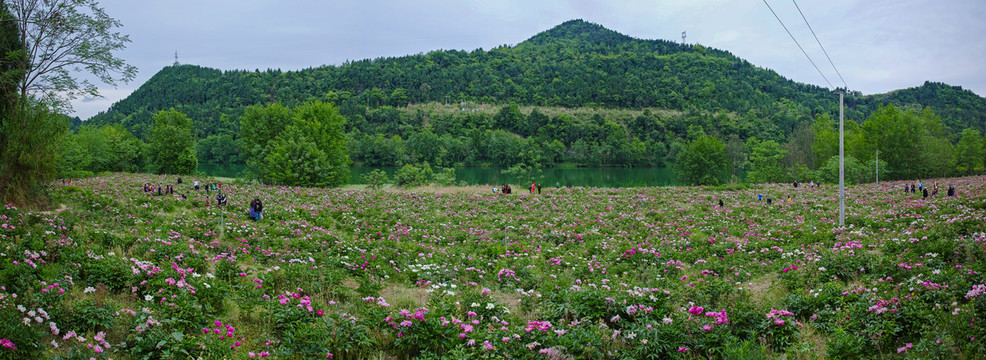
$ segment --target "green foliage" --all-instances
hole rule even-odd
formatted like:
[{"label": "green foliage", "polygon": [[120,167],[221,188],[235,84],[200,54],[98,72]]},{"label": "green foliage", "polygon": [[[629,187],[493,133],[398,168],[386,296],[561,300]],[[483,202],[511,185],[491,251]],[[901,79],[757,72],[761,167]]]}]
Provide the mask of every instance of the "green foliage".
[{"label": "green foliage", "polygon": [[[925,109],[921,114],[910,111],[901,110],[894,106],[890,105],[879,108],[863,124],[862,131],[865,138],[866,149],[864,154],[853,154],[868,159],[875,149],[880,150],[881,157],[899,178],[913,178],[932,175],[946,177],[947,173],[941,173],[942,167],[954,162],[949,148],[950,144],[946,139],[940,118],[929,109]],[[954,166],[945,169],[950,172]]]},{"label": "green foliage", "polygon": [[176,109],[171,109],[166,111],[160,111],[154,117],[154,125],[149,146],[151,158],[156,172],[160,174],[192,174],[197,170],[198,160],[195,150],[195,139],[192,135],[192,120]]},{"label": "green foliage", "polygon": [[[846,184],[856,184],[862,182],[868,169],[863,166],[856,158],[850,155],[845,157],[844,164],[844,179]],[[832,184],[839,184],[839,160],[838,156],[833,156],[826,161],[825,165],[817,170],[816,175],[820,182]],[[870,174],[872,177],[872,170]]]},{"label": "green foliage", "polygon": [[108,85],[116,85],[118,81],[127,82],[136,76],[137,68],[127,64],[113,53],[123,50],[130,41],[128,36],[116,31],[123,24],[112,18],[101,8],[96,0],[58,0],[48,1],[12,0],[4,3],[23,35],[22,41],[30,42],[32,46],[26,48],[25,55],[32,63],[21,74],[18,85],[23,99],[30,96],[66,106],[67,102],[61,101],[83,96],[97,97],[99,93],[96,85],[87,80],[79,81],[73,76],[73,72],[85,71],[94,78]]},{"label": "green foliage", "polygon": [[984,155],[982,138],[978,129],[968,128],[962,131],[961,138],[956,146],[957,158],[957,172],[964,174],[973,174],[971,173],[982,171],[983,167],[983,159]]},{"label": "green foliage", "polygon": [[204,139],[198,141],[196,145],[197,156],[200,162],[207,163],[223,164],[236,163],[242,163],[243,161],[240,155],[241,143],[229,134],[223,134],[221,135],[211,135]]},{"label": "green foliage", "polygon": [[747,142],[752,149],[750,159],[752,169],[745,181],[752,183],[785,182],[787,178],[783,168],[781,167],[780,162],[788,151],[782,149],[778,143],[772,140],[759,142],[754,138]]},{"label": "green foliage", "polygon": [[241,120],[241,135],[250,176],[267,183],[297,186],[340,186],[348,181],[350,161],[343,128],[346,122],[333,104],[316,101],[304,104],[292,110],[277,104],[251,107]]},{"label": "green foliage", "polygon": [[410,164],[406,164],[397,171],[394,176],[394,181],[396,186],[407,187],[414,187],[426,185],[429,180],[430,166],[426,163],[421,167]]},{"label": "green foliage", "polygon": [[267,156],[263,164],[266,183],[294,186],[326,186],[330,184],[328,181],[332,176],[330,165],[326,153],[320,150],[309,134],[296,127],[289,127],[276,138],[272,150]]},{"label": "green foliage", "polygon": [[714,137],[705,134],[688,144],[687,148],[678,155],[678,159],[675,165],[676,170],[688,184],[703,185],[716,185],[721,183],[721,178],[726,169],[727,163],[725,155],[725,147],[723,143]]},{"label": "green foliage", "polygon": [[121,172],[126,171],[135,172],[143,169],[145,161],[146,144],[132,135],[126,128],[120,125],[107,125],[102,127],[84,126],[79,128],[77,132],[68,136],[62,144],[60,152],[62,156],[59,165],[60,172],[64,175],[74,171],[86,171],[95,173],[107,171],[114,171]]},{"label": "green foliage", "polygon": [[442,168],[439,172],[432,175],[432,182],[438,185],[445,186],[453,186],[456,182],[456,176],[454,168]]},{"label": "green foliage", "polygon": [[375,170],[363,175],[363,180],[372,190],[376,190],[380,189],[382,185],[388,182],[389,180],[387,173],[379,169],[375,169]]},{"label": "green foliage", "polygon": [[12,113],[6,114],[4,119],[0,120],[0,135],[4,143],[0,143],[0,200],[21,204],[31,200],[39,200],[44,194],[44,186],[58,175],[59,148],[68,128],[67,119],[54,113],[46,105],[22,99]]},{"label": "green foliage", "polygon": [[274,145],[273,140],[291,124],[293,115],[292,110],[279,103],[274,103],[266,106],[254,105],[246,108],[240,119],[240,138],[242,142],[242,152],[247,164],[247,175],[258,180],[265,179],[267,175],[263,163],[271,152]]},{"label": "green foliage", "polygon": [[535,178],[539,176],[541,172],[540,166],[531,166],[524,163],[519,163],[501,171],[502,174],[512,178],[527,182],[533,182]]}]

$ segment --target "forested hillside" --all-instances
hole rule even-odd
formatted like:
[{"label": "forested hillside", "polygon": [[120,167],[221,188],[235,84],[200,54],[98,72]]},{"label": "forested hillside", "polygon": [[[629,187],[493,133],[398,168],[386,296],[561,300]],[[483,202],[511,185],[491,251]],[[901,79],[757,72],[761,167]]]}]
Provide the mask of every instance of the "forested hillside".
[{"label": "forested hillside", "polygon": [[[754,145],[767,140],[784,146],[785,162],[816,170],[828,159],[813,159],[814,135],[838,116],[838,96],[827,89],[791,81],[773,71],[758,67],[723,50],[659,40],[635,39],[581,20],[571,20],[516,45],[469,51],[443,50],[395,58],[370,59],[296,71],[223,71],[191,65],[166,66],[130,96],[85,123],[91,125],[121,124],[138,138],[147,140],[154,113],[173,108],[188,115],[199,143],[199,157],[202,162],[241,162],[239,124],[247,106],[279,103],[292,108],[312,100],[335,102],[346,119],[351,159],[367,165],[398,165],[424,162],[445,165],[487,165],[505,167],[520,163],[550,166],[565,162],[581,166],[660,166],[676,160],[688,143],[708,134],[727,144],[732,171],[750,165]],[[859,127],[884,104],[895,106],[883,115],[906,113],[936,126],[943,125],[933,136],[954,146],[965,128],[986,132],[986,100],[968,90],[928,81],[920,87],[878,95],[846,94],[846,117]],[[865,162],[879,146],[860,141],[855,155]]]}]

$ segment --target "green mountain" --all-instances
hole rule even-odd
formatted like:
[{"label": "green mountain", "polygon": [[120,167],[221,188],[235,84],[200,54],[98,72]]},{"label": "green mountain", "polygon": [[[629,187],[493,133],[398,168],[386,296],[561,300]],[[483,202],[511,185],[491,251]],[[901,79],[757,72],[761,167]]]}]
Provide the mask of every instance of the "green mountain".
[{"label": "green mountain", "polygon": [[[818,113],[838,114],[838,97],[822,87],[794,82],[768,69],[760,68],[728,52],[699,45],[688,46],[664,40],[636,39],[588,22],[573,19],[516,45],[470,51],[446,50],[392,58],[369,59],[296,71],[264,70],[247,71],[241,70],[223,71],[191,65],[170,66],[161,70],[131,95],[87,121],[92,124],[122,123],[141,138],[146,138],[154,112],[174,107],[193,118],[196,136],[203,138],[218,134],[234,134],[238,118],[246,106],[279,102],[290,107],[314,99],[335,101],[352,124],[348,130],[369,133],[404,134],[399,125],[373,110],[392,106],[405,114],[408,104],[436,103],[517,104],[524,106],[563,108],[598,108],[605,118],[606,109],[669,110],[677,114],[703,114],[707,119],[720,112],[731,118],[756,119],[770,124],[772,134],[760,134],[757,126],[739,136],[785,139],[801,121],[810,120]],[[878,95],[848,94],[846,118],[861,121],[880,104],[894,104],[904,107],[932,107],[954,134],[969,126],[986,132],[986,100],[970,91],[937,83],[926,83],[919,87]],[[630,132],[629,136],[644,138],[649,135]],[[728,135],[722,130],[705,128],[714,133]]]}]

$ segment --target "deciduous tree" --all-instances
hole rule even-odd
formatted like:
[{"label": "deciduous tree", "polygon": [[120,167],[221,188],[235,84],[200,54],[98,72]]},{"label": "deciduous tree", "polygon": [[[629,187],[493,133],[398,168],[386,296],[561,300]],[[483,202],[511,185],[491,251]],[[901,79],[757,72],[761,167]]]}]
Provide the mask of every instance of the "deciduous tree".
[{"label": "deciduous tree", "polygon": [[174,109],[160,111],[155,115],[150,144],[150,153],[155,172],[162,174],[192,174],[197,170],[198,162],[195,146],[195,140],[191,132],[191,119],[181,112]]},{"label": "deciduous tree", "polygon": [[723,143],[714,137],[707,135],[702,135],[687,145],[687,147],[678,155],[678,159],[675,166],[677,172],[687,183],[695,185],[716,185],[721,183],[721,178],[724,172],[727,168],[727,160],[725,154],[725,147]]}]

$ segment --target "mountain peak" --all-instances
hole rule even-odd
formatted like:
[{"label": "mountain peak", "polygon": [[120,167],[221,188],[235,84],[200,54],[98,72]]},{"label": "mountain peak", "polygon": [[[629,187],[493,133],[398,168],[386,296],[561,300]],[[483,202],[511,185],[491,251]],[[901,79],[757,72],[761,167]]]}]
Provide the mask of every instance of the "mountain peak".
[{"label": "mountain peak", "polygon": [[544,44],[559,41],[573,40],[601,44],[614,44],[633,39],[632,38],[594,23],[588,22],[581,19],[577,19],[567,21],[550,29],[540,33],[532,37],[524,42],[534,44]]}]

